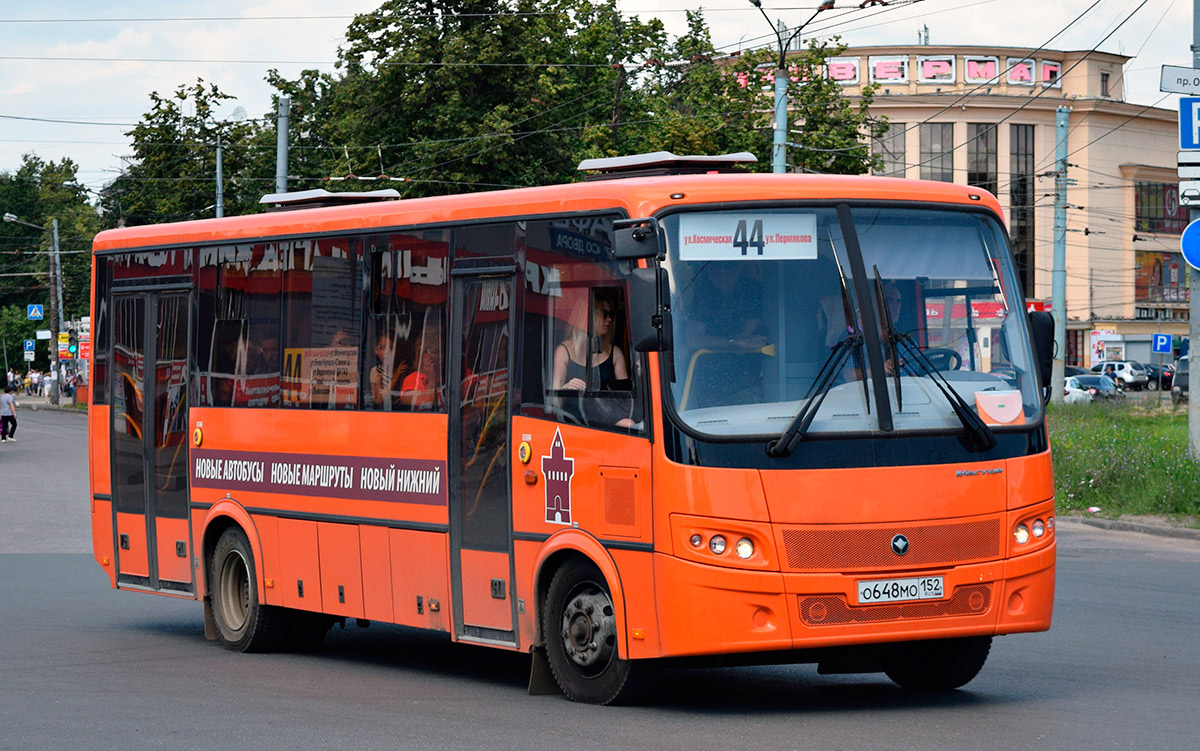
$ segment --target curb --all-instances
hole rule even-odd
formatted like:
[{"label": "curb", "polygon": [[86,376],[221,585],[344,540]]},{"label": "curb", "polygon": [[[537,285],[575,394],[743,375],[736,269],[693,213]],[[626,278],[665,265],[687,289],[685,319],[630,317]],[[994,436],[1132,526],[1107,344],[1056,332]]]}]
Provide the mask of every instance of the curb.
[{"label": "curb", "polygon": [[1101,519],[1089,517],[1068,516],[1058,518],[1064,521],[1075,522],[1107,530],[1135,532],[1159,536],[1200,541],[1200,529],[1163,526],[1117,520]]},{"label": "curb", "polygon": [[56,405],[45,403],[21,404],[17,404],[18,409],[28,409],[31,411],[52,411],[72,413],[77,413],[85,416],[89,413],[87,409],[78,409],[70,406]]}]

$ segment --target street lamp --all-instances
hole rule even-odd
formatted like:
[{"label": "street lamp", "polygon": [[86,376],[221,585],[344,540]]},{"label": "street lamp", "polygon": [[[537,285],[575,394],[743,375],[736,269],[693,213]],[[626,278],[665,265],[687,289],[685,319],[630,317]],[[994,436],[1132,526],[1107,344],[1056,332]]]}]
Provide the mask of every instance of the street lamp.
[{"label": "street lamp", "polygon": [[748,0],[757,8],[774,31],[778,41],[779,53],[778,65],[774,77],[774,130],[772,156],[772,171],[777,174],[786,172],[787,115],[788,105],[788,73],[786,69],[786,53],[791,44],[798,38],[802,30],[814,20],[819,13],[834,8],[835,0],[822,0],[811,17],[793,31],[786,41],[781,30],[767,16],[761,5],[761,0]]},{"label": "street lamp", "polygon": [[[55,405],[59,404],[59,383],[60,377],[57,345],[57,335],[61,330],[60,312],[63,306],[62,295],[61,265],[59,255],[59,244],[58,223],[56,217],[52,222],[52,253],[50,257],[50,270],[51,282],[56,288],[56,294],[51,293],[49,306],[51,323],[55,337],[50,346],[50,359],[51,371],[54,375],[50,387],[50,403]],[[44,232],[45,227],[21,219],[9,211],[2,216],[5,222],[20,224]]]}]

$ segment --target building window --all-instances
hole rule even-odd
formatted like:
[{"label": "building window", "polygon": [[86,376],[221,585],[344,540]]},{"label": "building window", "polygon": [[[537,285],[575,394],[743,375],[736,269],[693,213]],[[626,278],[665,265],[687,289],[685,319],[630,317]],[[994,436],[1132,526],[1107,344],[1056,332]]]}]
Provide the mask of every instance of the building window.
[{"label": "building window", "polygon": [[1179,205],[1178,183],[1135,182],[1135,232],[1170,234],[1181,234],[1188,223],[1187,210]]},{"label": "building window", "polygon": [[1035,235],[1034,150],[1035,125],[1014,124],[1010,126],[1010,235],[1018,274],[1027,297],[1034,294],[1034,239]]},{"label": "building window", "polygon": [[953,123],[928,123],[920,125],[920,179],[935,180],[953,182]]},{"label": "building window", "polygon": [[1100,72],[1100,95],[1107,98],[1110,94],[1110,74],[1106,72]]},{"label": "building window", "polygon": [[872,154],[881,158],[881,165],[874,170],[874,174],[887,176],[904,177],[906,169],[906,124],[891,122],[886,134],[872,141]]},{"label": "building window", "polygon": [[969,123],[967,148],[968,166],[967,181],[969,185],[981,188],[995,194],[998,182],[997,131],[995,124],[979,123]]},{"label": "building window", "polygon": [[1189,290],[1186,264],[1180,252],[1144,251],[1139,250],[1135,254],[1135,301],[1143,303],[1147,302],[1160,303],[1187,303]]}]

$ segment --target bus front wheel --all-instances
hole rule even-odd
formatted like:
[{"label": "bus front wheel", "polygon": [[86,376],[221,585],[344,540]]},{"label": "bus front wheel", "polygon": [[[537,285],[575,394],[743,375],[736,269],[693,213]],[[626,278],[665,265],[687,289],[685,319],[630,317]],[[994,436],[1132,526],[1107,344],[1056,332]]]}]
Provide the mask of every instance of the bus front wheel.
[{"label": "bus front wheel", "polygon": [[543,626],[547,657],[556,682],[566,696],[577,702],[603,705],[630,702],[640,698],[648,687],[648,668],[644,663],[621,659],[617,647],[617,623],[610,591],[601,572],[588,562],[576,559],[568,562],[555,573],[550,585],[544,611]]},{"label": "bus front wheel", "polygon": [[215,547],[211,562],[209,582],[212,610],[219,637],[225,647],[235,651],[250,652],[269,651],[278,648],[283,634],[283,613],[260,603],[253,552],[245,532],[237,527],[231,527],[222,533]]},{"label": "bus front wheel", "polygon": [[934,691],[956,689],[971,681],[981,670],[990,651],[991,636],[984,636],[903,643],[895,645],[883,660],[884,671],[889,678],[903,688]]}]

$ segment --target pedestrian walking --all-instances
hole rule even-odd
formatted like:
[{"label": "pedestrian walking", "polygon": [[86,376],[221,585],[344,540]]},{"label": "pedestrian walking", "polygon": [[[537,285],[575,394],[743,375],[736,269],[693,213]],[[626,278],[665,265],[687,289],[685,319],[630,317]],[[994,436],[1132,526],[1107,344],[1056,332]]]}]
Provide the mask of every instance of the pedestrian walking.
[{"label": "pedestrian walking", "polygon": [[15,393],[16,389],[13,385],[7,385],[4,392],[0,397],[0,442],[15,441],[15,431],[17,426]]}]

